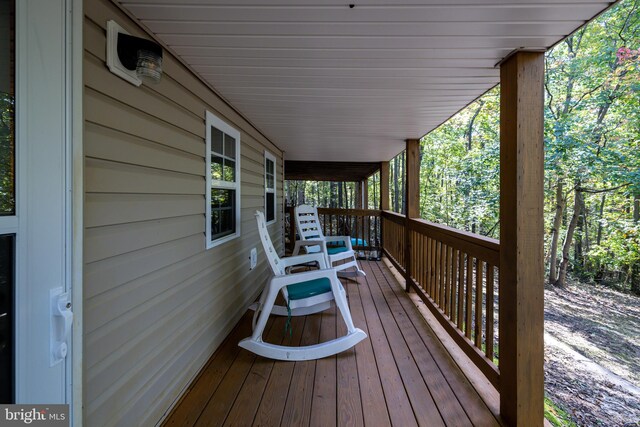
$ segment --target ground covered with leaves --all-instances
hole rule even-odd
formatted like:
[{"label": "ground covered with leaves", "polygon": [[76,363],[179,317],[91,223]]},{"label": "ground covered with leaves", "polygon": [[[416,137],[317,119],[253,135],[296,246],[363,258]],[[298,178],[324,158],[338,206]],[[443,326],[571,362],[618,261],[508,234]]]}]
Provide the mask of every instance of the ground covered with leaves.
[{"label": "ground covered with leaves", "polygon": [[545,291],[545,388],[548,398],[578,426],[611,426],[640,425],[640,297],[621,293],[606,287],[574,283],[563,289],[548,287]]}]

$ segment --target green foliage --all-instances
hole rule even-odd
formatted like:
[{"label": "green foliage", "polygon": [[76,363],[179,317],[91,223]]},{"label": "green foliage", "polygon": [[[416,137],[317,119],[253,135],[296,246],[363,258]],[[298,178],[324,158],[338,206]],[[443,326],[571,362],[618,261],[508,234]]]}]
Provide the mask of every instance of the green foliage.
[{"label": "green foliage", "polygon": [[285,180],[285,192],[286,204],[289,206],[296,206],[302,204],[308,204],[319,207],[330,208],[340,208],[351,209],[355,207],[356,185],[354,182],[303,181],[295,181]]},{"label": "green foliage", "polygon": [[420,174],[421,196],[421,216],[426,219],[446,224],[461,229],[492,236],[498,236],[499,170],[499,88],[494,88],[477,101],[421,140],[421,165]]},{"label": "green foliage", "polygon": [[554,404],[552,400],[545,396],[544,403],[544,414],[546,419],[555,427],[576,427],[576,425],[571,419],[569,414],[561,408]]},{"label": "green foliage", "polygon": [[[566,206],[561,227],[559,251],[573,210],[575,189],[584,195],[584,206],[571,249],[573,270],[584,277],[599,280],[633,282],[640,260],[637,212],[640,208],[634,200],[640,197],[640,0],[624,0],[568,38],[546,54],[545,101],[545,227],[547,231],[546,248],[548,252],[555,209],[555,191],[558,184],[563,183]],[[422,139],[421,166],[421,214],[423,218],[492,237],[498,237],[499,193],[499,88],[496,87]]]}]

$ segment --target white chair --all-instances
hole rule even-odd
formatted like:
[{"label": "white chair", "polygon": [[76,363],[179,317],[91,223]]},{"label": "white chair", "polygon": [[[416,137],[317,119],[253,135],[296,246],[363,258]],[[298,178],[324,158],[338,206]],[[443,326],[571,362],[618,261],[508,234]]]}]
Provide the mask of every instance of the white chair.
[{"label": "white chair", "polygon": [[[300,239],[296,241],[293,253],[293,255],[297,255],[302,248],[308,253],[324,253],[327,259],[328,265],[339,270],[339,277],[354,277],[358,276],[362,277],[366,276],[365,272],[361,269],[357,262],[355,253],[352,247],[352,240],[350,236],[324,236],[319,220],[317,208],[309,205],[300,205],[295,208],[295,217],[297,229]],[[349,271],[343,271],[352,267],[356,269]]]},{"label": "white chair", "polygon": [[[317,359],[333,355],[348,349],[367,337],[365,332],[354,326],[348,305],[345,291],[337,276],[335,269],[326,269],[326,261],[323,253],[317,253],[285,258],[279,258],[269,235],[263,213],[257,210],[256,216],[260,238],[266,255],[274,275],[268,282],[260,297],[259,302],[251,307],[255,310],[252,336],[239,341],[239,346],[259,355],[272,359],[296,361]],[[286,316],[301,316],[323,311],[331,307],[332,299],[335,303],[347,327],[346,335],[326,342],[312,345],[295,347],[272,344],[263,341],[262,335],[270,314]],[[316,262],[321,269],[286,275],[286,269],[294,265],[306,264]],[[283,295],[286,306],[274,305],[279,292]]]}]

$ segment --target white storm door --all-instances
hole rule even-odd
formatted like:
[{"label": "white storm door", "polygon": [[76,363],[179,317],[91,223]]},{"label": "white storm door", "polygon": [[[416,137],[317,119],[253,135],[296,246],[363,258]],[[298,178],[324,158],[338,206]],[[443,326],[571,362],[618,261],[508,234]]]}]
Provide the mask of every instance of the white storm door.
[{"label": "white storm door", "polygon": [[[0,0],[2,10],[2,50],[2,57],[10,60],[1,62],[4,91],[14,92],[14,155],[0,157],[5,171],[12,171],[15,184],[15,208],[13,213],[0,218],[1,235],[13,237],[13,260],[5,259],[5,269],[13,263],[13,354],[13,402],[18,403],[49,404],[70,402],[70,335],[65,337],[65,325],[70,326],[70,307],[61,298],[58,315],[52,305],[52,294],[56,289],[63,294],[69,292],[69,191],[70,186],[68,145],[69,139],[69,36],[70,14],[65,0]],[[14,162],[10,167],[5,162]],[[7,24],[11,31],[5,31]]]}]

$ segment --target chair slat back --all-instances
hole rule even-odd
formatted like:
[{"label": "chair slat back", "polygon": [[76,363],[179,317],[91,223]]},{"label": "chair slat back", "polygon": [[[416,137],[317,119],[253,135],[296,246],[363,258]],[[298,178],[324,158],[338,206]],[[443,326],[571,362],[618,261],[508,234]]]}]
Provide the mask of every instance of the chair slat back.
[{"label": "chair slat back", "polygon": [[259,235],[266,255],[273,272],[277,276],[285,274],[285,272],[277,252],[272,243],[267,227],[264,215],[264,213],[256,210],[255,215],[257,222]]},{"label": "chair slat back", "polygon": [[[319,219],[317,208],[313,206],[303,204],[296,207],[295,212],[296,224],[301,240],[324,239],[324,235],[322,229]],[[307,248],[307,253],[313,253],[318,252],[322,249],[318,246],[312,246]]]}]

